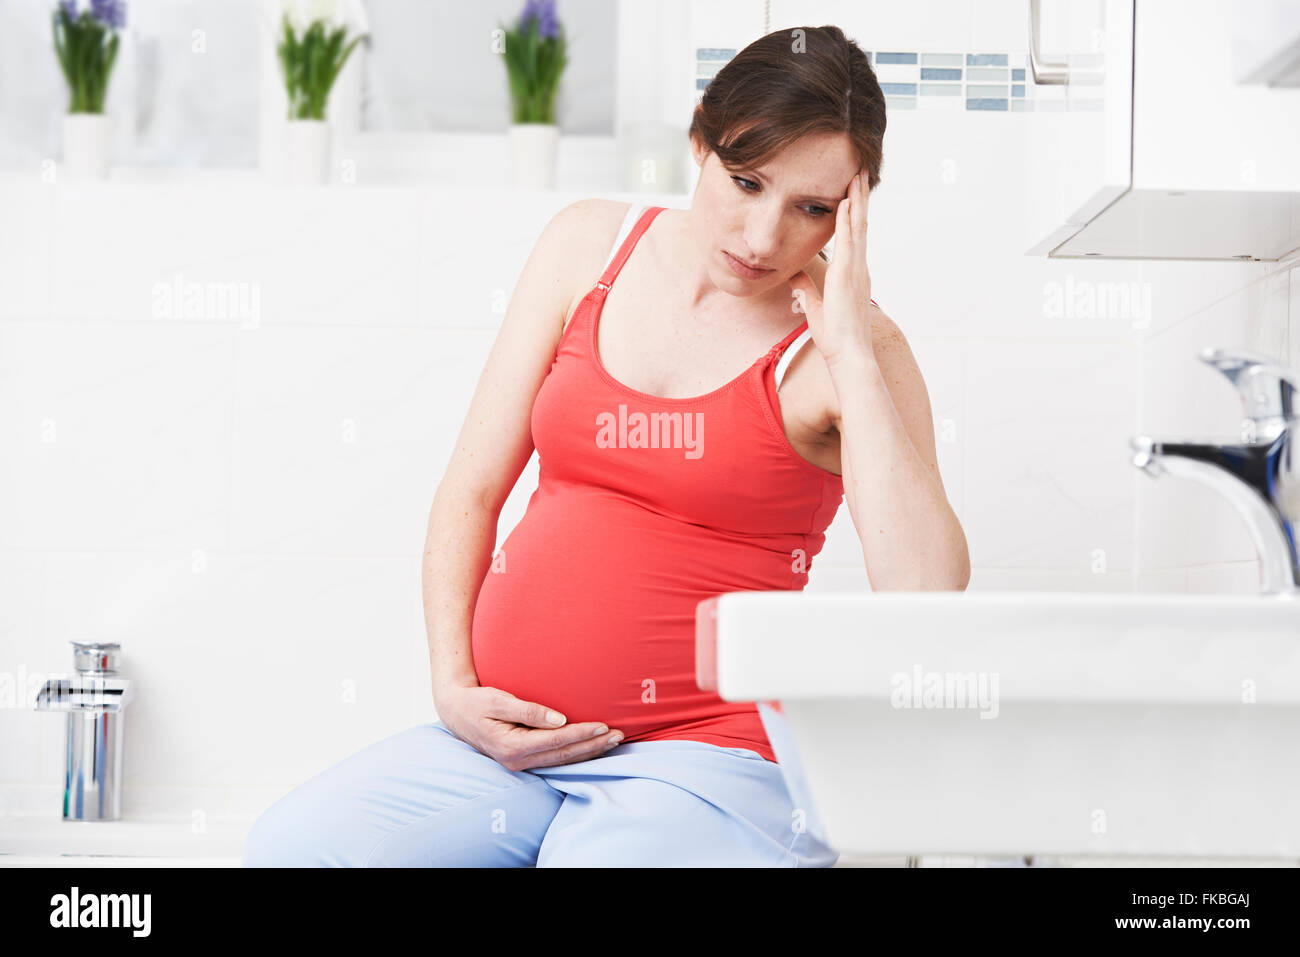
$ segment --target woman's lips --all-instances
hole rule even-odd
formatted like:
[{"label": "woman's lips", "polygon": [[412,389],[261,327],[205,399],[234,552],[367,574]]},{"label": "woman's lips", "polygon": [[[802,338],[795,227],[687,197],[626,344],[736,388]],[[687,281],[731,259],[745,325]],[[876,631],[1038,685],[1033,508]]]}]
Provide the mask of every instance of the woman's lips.
[{"label": "woman's lips", "polygon": [[759,278],[771,272],[771,268],[763,269],[753,269],[729,253],[724,250],[724,256],[728,262],[733,271],[742,278],[751,279]]}]

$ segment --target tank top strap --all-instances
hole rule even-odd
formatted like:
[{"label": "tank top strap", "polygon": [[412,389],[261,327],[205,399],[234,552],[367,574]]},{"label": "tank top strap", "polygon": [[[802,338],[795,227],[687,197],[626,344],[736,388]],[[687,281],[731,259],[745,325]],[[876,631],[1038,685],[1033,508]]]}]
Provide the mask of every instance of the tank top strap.
[{"label": "tank top strap", "polygon": [[[781,356],[775,371],[775,382],[778,389],[787,368],[794,358],[811,337],[811,332],[806,319],[802,325],[794,330],[773,349],[773,353]],[[873,298],[869,301],[878,307],[878,303]]]},{"label": "tank top strap", "polygon": [[655,217],[666,208],[633,204],[626,215],[619,233],[614,242],[610,258],[597,284],[605,290],[609,288],[631,253],[633,248]]},{"label": "tank top strap", "polygon": [[773,350],[773,355],[781,355],[775,371],[775,383],[778,389],[787,368],[799,351],[811,338],[811,332],[806,319],[802,324],[786,336]]}]

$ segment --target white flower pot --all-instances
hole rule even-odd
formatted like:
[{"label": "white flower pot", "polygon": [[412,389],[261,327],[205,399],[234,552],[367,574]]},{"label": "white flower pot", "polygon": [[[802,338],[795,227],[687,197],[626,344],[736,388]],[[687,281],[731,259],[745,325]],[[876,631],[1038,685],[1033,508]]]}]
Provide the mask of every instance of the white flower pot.
[{"label": "white flower pot", "polygon": [[558,128],[556,124],[526,123],[509,125],[509,143],[511,154],[513,185],[521,189],[554,189],[556,181],[556,163],[558,148]]},{"label": "white flower pot", "polygon": [[319,120],[294,119],[286,121],[284,141],[287,182],[292,185],[326,185],[330,182],[331,159],[331,128],[328,121]]},{"label": "white flower pot", "polygon": [[62,172],[66,179],[73,181],[102,180],[106,178],[109,164],[112,131],[111,118],[104,114],[70,113],[63,116],[62,127],[63,147]]}]

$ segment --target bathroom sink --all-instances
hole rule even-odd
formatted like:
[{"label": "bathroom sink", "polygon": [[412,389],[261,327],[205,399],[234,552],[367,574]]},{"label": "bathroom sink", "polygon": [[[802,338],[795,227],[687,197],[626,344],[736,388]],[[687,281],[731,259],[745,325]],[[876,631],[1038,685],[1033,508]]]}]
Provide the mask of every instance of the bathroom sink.
[{"label": "bathroom sink", "polygon": [[801,775],[826,840],[845,854],[1067,855],[1300,859],[1300,600],[1252,595],[1013,592],[731,592],[700,603],[697,610],[697,682],[727,700],[757,701],[779,762]]}]

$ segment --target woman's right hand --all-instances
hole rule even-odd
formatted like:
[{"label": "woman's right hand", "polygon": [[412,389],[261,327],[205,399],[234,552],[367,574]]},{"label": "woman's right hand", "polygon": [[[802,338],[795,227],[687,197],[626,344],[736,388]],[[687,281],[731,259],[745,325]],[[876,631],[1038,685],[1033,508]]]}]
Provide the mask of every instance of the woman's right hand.
[{"label": "woman's right hand", "polygon": [[574,763],[602,755],[622,739],[621,732],[611,731],[602,722],[552,723],[547,716],[552,710],[541,704],[522,700],[504,690],[476,685],[447,685],[436,692],[435,708],[442,722],[457,737],[512,771]]}]

